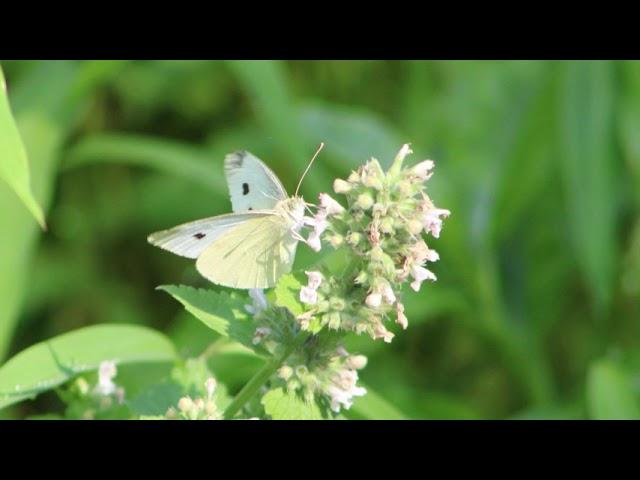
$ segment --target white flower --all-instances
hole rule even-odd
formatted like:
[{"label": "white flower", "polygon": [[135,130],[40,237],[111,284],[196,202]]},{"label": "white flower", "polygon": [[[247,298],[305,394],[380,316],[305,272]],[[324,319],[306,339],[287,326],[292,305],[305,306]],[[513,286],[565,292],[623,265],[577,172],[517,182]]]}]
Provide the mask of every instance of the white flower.
[{"label": "white flower", "polygon": [[102,361],[99,367],[98,376],[98,383],[93,392],[99,395],[108,396],[116,393],[117,388],[116,384],[111,380],[117,375],[117,370],[115,362],[111,361]]},{"label": "white flower", "polygon": [[348,182],[341,179],[336,179],[334,182],[333,187],[335,192],[338,193],[345,193],[349,192],[352,188],[351,184]]},{"label": "white flower", "polygon": [[353,397],[358,396],[362,396],[366,394],[366,388],[356,386],[358,378],[356,370],[343,370],[333,377],[326,391],[330,398],[330,408],[336,413],[340,411],[341,407],[347,409],[351,407],[353,402]]},{"label": "white flower", "polygon": [[245,310],[249,313],[253,315],[258,314],[264,310],[268,307],[268,302],[265,294],[263,289],[249,289],[248,293],[252,300],[252,305],[245,305]]},{"label": "white flower", "polygon": [[430,173],[434,166],[434,162],[431,160],[424,160],[413,167],[411,171],[415,175],[424,181],[429,179],[433,173]]},{"label": "white flower", "polygon": [[410,285],[413,290],[417,292],[420,289],[421,283],[425,280],[437,281],[436,275],[430,271],[423,267],[418,265],[414,265],[411,270],[411,274],[414,280]]},{"label": "white flower", "polygon": [[376,292],[372,293],[367,296],[365,301],[366,305],[372,308],[376,308],[379,307],[382,301],[382,295],[379,293],[374,293]]},{"label": "white flower", "polygon": [[313,305],[317,303],[318,296],[316,290],[309,287],[303,287],[300,291],[300,295],[299,297],[301,302],[307,304]]},{"label": "white flower", "polygon": [[426,254],[426,260],[430,262],[434,262],[439,260],[439,255],[436,250],[429,249]]},{"label": "white flower", "polygon": [[430,232],[433,237],[438,238],[442,227],[442,220],[440,217],[446,218],[450,215],[450,211],[445,209],[429,208],[423,215],[422,220],[424,227],[427,232]]},{"label": "white flower", "polygon": [[382,338],[385,343],[390,343],[394,337],[395,335],[389,331],[380,323],[378,323],[374,328],[374,337],[373,335],[374,340],[378,338]]},{"label": "white flower", "polygon": [[405,314],[404,313],[404,305],[398,302],[396,305],[396,309],[397,315],[396,323],[399,324],[405,331],[408,326],[408,320]]},{"label": "white flower", "polygon": [[393,290],[389,284],[386,284],[382,293],[382,296],[385,302],[390,305],[394,304],[396,301],[396,297],[393,291]]},{"label": "white flower", "polygon": [[321,285],[323,278],[322,274],[320,272],[316,271],[305,271],[306,276],[307,274],[308,280],[308,287],[317,290],[317,288]]},{"label": "white flower", "polygon": [[316,304],[318,299],[317,290],[321,284],[323,278],[321,273],[316,271],[305,272],[308,277],[308,285],[300,289],[300,301],[306,304]]},{"label": "white flower", "polygon": [[326,216],[330,216],[340,214],[346,209],[326,193],[322,193],[319,195],[320,203],[321,207],[325,210]]},{"label": "white flower", "polygon": [[255,345],[259,344],[263,339],[271,333],[271,329],[267,327],[258,327],[255,332],[254,337],[252,340],[252,344]]},{"label": "white flower", "polygon": [[216,380],[212,377],[210,377],[206,380],[205,384],[205,388],[207,393],[207,397],[210,401],[213,396],[215,392],[217,384]]}]

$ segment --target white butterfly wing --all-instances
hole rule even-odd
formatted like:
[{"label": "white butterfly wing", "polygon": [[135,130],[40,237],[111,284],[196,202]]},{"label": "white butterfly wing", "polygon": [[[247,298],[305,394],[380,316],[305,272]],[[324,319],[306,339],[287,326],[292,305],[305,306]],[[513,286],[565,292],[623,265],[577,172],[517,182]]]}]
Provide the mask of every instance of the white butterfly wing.
[{"label": "white butterfly wing", "polygon": [[276,214],[253,218],[227,231],[216,239],[199,257],[196,263],[197,269],[204,277],[217,284],[233,288],[247,289],[252,288],[270,288],[275,286],[280,276],[290,272],[294,261],[297,242],[292,233],[290,221],[280,214]]},{"label": "white butterfly wing", "polygon": [[226,156],[224,162],[226,178],[229,188],[233,211],[240,212],[251,210],[273,209],[279,201],[286,199],[288,195],[276,175],[259,159],[247,151],[238,151]]},{"label": "white butterfly wing", "polygon": [[181,256],[194,259],[199,257],[205,249],[226,232],[249,220],[260,218],[273,214],[273,212],[258,211],[235,214],[229,214],[212,217],[183,224],[170,229],[153,233],[148,238],[149,243]]}]

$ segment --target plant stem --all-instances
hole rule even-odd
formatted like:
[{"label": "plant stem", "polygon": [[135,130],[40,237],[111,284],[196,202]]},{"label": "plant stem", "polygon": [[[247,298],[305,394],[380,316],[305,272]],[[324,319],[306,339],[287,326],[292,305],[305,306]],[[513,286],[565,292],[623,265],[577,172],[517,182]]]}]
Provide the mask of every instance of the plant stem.
[{"label": "plant stem", "polygon": [[228,406],[224,413],[224,419],[231,419],[253,396],[259,389],[276,371],[282,364],[311,334],[307,332],[300,332],[291,344],[279,355],[275,357],[265,364],[249,381],[242,389]]}]

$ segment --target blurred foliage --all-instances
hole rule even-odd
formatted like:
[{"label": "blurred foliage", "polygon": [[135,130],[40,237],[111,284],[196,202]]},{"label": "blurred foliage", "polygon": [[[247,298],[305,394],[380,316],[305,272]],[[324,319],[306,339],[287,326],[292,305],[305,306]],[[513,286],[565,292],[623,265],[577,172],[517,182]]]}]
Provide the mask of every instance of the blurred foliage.
[{"label": "blurred foliage", "polygon": [[[411,141],[415,161],[430,157],[437,163],[431,196],[439,206],[452,210],[440,239],[433,243],[442,260],[433,267],[439,281],[405,297],[410,329],[398,333],[391,345],[354,338],[347,348],[370,357],[361,379],[376,392],[363,405],[359,399],[347,416],[362,418],[379,403],[388,418],[639,418],[640,405],[640,62],[582,62],[312,61],[278,62],[156,61],[2,61],[11,107],[29,160],[34,201],[44,208],[49,231],[42,232],[18,197],[4,182],[0,188],[0,362],[42,340],[90,325],[129,324],[160,329],[173,341],[180,356],[196,356],[215,345],[207,364],[233,396],[260,366],[260,360],[238,347],[213,343],[216,336],[155,286],[169,283],[205,287],[192,262],[151,247],[145,240],[150,232],[231,210],[221,167],[226,152],[247,149],[269,163],[291,192],[319,142],[327,145],[301,189],[308,201],[371,156],[388,163],[402,143]],[[54,398],[46,396],[0,411],[0,416],[18,418],[42,414],[59,407]],[[302,268],[318,258],[302,245],[295,265]],[[123,367],[123,378],[147,375]]]}]

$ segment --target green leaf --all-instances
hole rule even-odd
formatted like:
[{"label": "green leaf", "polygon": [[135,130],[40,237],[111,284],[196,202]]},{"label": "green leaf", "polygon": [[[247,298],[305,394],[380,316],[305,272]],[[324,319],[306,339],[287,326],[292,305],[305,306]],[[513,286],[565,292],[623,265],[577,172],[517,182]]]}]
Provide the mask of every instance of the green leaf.
[{"label": "green leaf", "polygon": [[589,415],[591,419],[640,419],[640,405],[633,392],[630,377],[616,364],[607,360],[600,360],[590,367],[587,382],[587,396]]},{"label": "green leaf", "polygon": [[19,353],[4,364],[0,369],[0,408],[37,395],[62,384],[80,373],[97,369],[102,361],[111,360],[119,364],[147,362],[160,362],[175,359],[176,355],[173,345],[163,334],[145,327],[130,325],[99,325],[83,328],[36,344]]},{"label": "green leaf", "polygon": [[399,420],[406,419],[405,415],[401,413],[398,409],[369,387],[359,382],[360,386],[366,387],[367,392],[364,396],[354,398],[354,402],[352,406],[349,410],[343,412],[348,418],[353,419],[390,420]]},{"label": "green leaf", "polygon": [[610,303],[615,272],[617,244],[615,235],[616,227],[616,180],[614,174],[616,161],[611,140],[614,126],[614,97],[615,81],[612,63],[596,61],[571,61],[563,64],[560,110],[560,156],[568,208],[566,219],[570,227],[578,261],[592,292],[596,305],[602,312]]},{"label": "green leaf", "polygon": [[43,212],[34,195],[31,188],[31,179],[29,163],[24,145],[12,114],[7,94],[7,89],[2,69],[0,66],[0,177],[12,188],[43,229],[46,228]]},{"label": "green leaf", "polygon": [[299,293],[302,286],[299,280],[292,274],[287,274],[280,278],[274,290],[275,298],[275,304],[278,306],[288,308],[295,316],[302,314],[304,310],[299,300]]},{"label": "green leaf", "polygon": [[174,286],[169,285],[157,287],[160,290],[166,291],[182,304],[192,314],[210,328],[223,336],[228,337],[251,348],[256,327],[244,309],[247,300],[240,298],[235,294],[228,294],[224,292],[216,292],[211,290],[197,289],[186,286]]},{"label": "green leaf", "polygon": [[268,391],[262,398],[261,402],[264,407],[266,413],[274,420],[323,420],[321,410],[315,402],[308,403],[294,393],[286,392],[281,388]]}]

